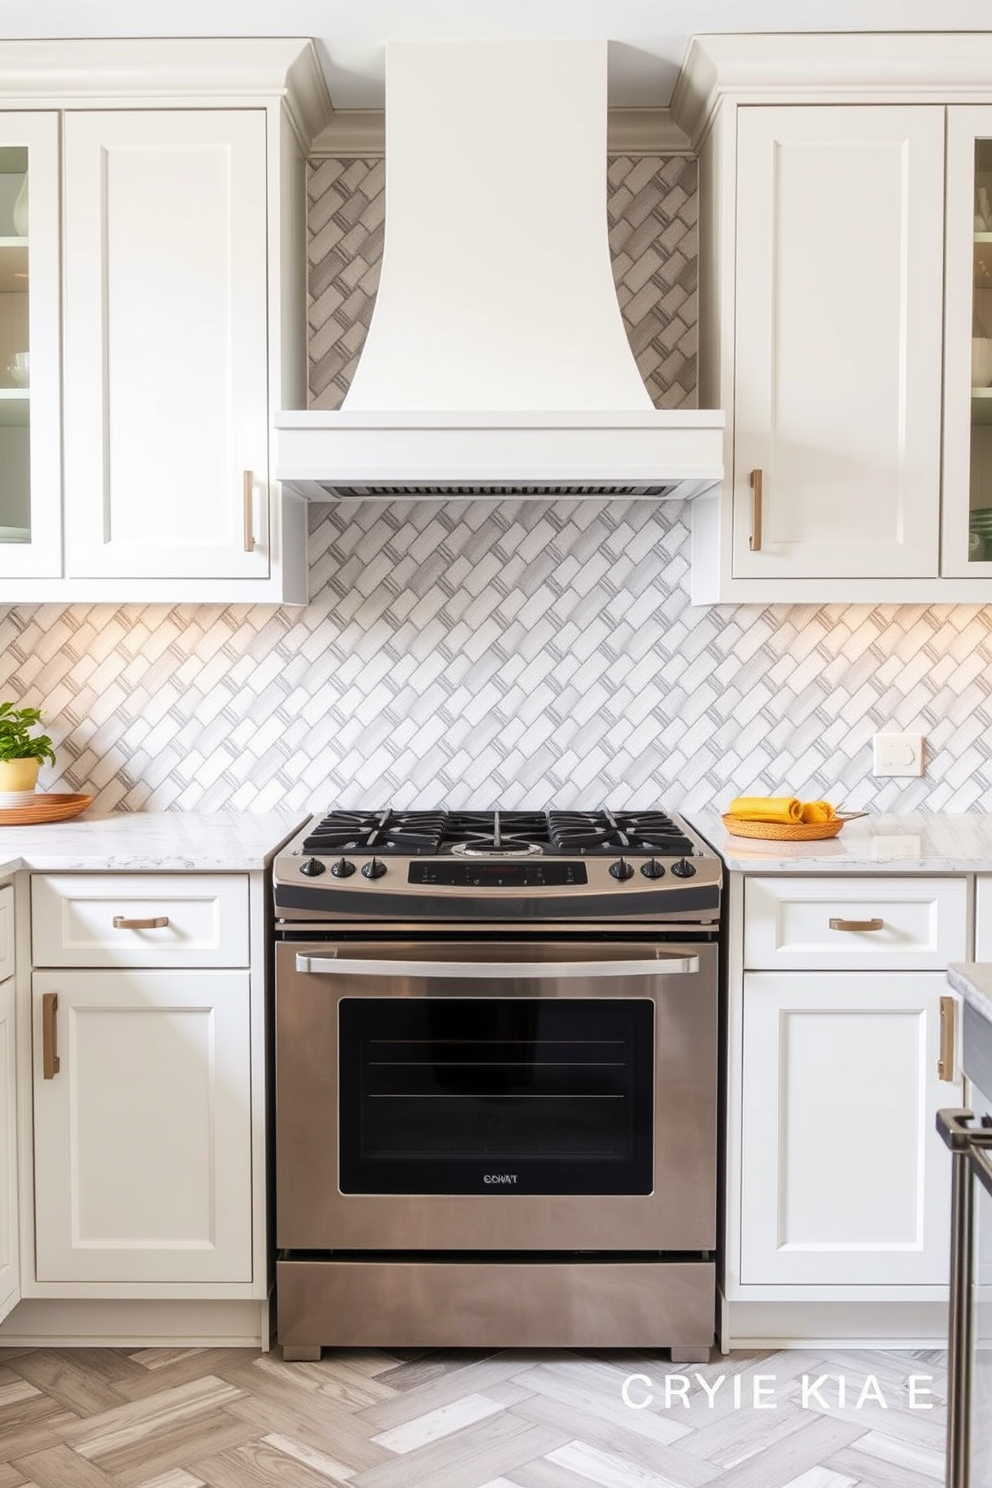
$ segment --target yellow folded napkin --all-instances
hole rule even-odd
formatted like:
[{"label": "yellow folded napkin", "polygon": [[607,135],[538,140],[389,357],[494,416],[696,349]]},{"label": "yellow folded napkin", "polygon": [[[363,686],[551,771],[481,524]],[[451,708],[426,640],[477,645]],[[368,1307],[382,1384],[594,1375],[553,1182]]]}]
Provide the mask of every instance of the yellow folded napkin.
[{"label": "yellow folded napkin", "polygon": [[819,823],[828,822],[836,819],[836,812],[830,803],[822,801],[803,803],[801,810],[803,823]]},{"label": "yellow folded napkin", "polygon": [[803,821],[802,804],[797,798],[740,797],[733,800],[727,810],[727,814],[743,820],[756,822],[797,823]]}]

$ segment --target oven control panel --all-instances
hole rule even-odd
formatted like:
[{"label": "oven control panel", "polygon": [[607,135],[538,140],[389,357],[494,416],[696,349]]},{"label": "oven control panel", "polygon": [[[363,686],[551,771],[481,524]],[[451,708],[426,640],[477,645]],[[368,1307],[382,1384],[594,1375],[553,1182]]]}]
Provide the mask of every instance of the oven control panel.
[{"label": "oven control panel", "polygon": [[588,879],[585,863],[566,860],[522,861],[481,860],[443,858],[416,860],[409,864],[407,881],[412,884],[436,885],[467,888],[487,887],[537,888],[587,885]]}]

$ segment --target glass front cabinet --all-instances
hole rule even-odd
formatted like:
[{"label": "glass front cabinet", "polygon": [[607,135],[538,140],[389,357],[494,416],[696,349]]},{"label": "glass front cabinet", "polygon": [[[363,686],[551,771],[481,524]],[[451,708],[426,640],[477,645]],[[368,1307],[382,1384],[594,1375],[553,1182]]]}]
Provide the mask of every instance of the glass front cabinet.
[{"label": "glass front cabinet", "polygon": [[949,577],[992,578],[992,107],[955,106],[948,109],[946,217],[946,308],[942,573]]},{"label": "glass front cabinet", "polygon": [[58,116],[52,112],[0,112],[0,604],[4,577],[56,577],[61,573],[60,466]]}]

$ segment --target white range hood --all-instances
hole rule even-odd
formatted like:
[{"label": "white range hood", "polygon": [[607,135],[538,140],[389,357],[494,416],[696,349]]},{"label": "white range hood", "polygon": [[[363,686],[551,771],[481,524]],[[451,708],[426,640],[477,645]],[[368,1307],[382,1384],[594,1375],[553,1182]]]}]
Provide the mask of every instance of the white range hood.
[{"label": "white range hood", "polygon": [[387,49],[385,235],[380,285],[364,349],[342,410],[286,412],[277,417],[276,478],[309,499],[495,496],[696,496],[721,480],[724,415],[717,411],[655,411],[634,361],[623,327],[611,270],[606,218],[606,42],[390,43]]}]

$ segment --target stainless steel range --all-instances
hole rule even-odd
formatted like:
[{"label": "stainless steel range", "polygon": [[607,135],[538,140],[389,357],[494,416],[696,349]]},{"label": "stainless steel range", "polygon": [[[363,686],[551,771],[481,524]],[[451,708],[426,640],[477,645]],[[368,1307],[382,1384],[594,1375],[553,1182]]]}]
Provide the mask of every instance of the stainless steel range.
[{"label": "stainless steel range", "polygon": [[276,927],[276,1231],[279,1340],[288,1359],[318,1358],[321,1345],[670,1347],[679,1362],[704,1359],[713,1340],[715,1309],[718,934],[722,877],[721,861],[685,823],[662,812],[384,812],[335,811],[311,822],[273,866]]}]

